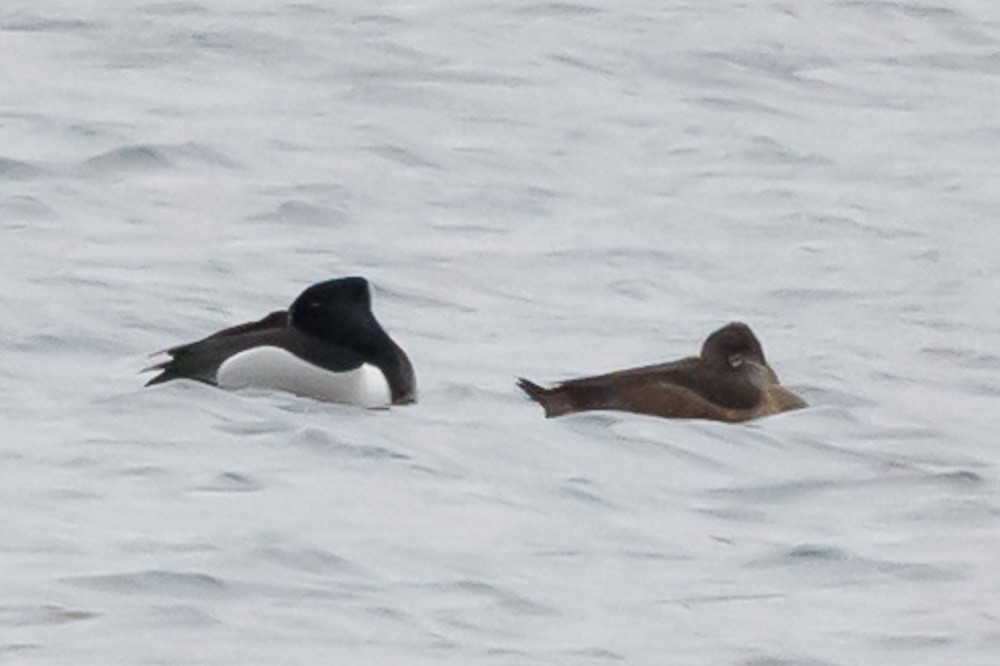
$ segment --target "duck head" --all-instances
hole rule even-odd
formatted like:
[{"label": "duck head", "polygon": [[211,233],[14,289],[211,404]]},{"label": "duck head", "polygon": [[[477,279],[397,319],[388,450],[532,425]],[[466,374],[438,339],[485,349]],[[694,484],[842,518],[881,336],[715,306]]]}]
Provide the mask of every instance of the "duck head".
[{"label": "duck head", "polygon": [[701,357],[706,364],[719,371],[744,374],[751,377],[762,375],[773,382],[777,381],[776,376],[767,364],[760,342],[748,326],[739,322],[732,322],[712,333],[704,342],[701,352]]}]

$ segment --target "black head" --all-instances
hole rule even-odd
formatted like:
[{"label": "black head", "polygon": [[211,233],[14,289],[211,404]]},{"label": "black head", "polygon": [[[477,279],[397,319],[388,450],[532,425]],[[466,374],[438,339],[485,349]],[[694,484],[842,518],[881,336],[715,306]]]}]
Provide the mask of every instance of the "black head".
[{"label": "black head", "polygon": [[389,382],[394,404],[416,401],[416,387],[412,365],[405,353],[388,335],[376,320],[370,308],[371,302],[368,282],[362,277],[348,277],[319,283],[308,288],[295,300],[289,311],[292,326],[312,337],[321,339],[324,344],[320,345],[330,356],[327,360],[335,359],[335,363],[343,363],[346,355],[356,362],[358,356],[364,362],[373,363],[383,371]]},{"label": "black head", "polygon": [[295,300],[290,309],[291,323],[306,332],[323,337],[338,336],[347,328],[374,321],[370,309],[370,295],[368,282],[362,277],[350,277],[321,282],[308,288]]},{"label": "black head", "polygon": [[714,332],[707,338],[702,347],[701,356],[705,362],[715,368],[736,371],[744,368],[747,363],[751,362],[766,368],[766,361],[759,341],[747,325],[737,322],[733,322]]}]

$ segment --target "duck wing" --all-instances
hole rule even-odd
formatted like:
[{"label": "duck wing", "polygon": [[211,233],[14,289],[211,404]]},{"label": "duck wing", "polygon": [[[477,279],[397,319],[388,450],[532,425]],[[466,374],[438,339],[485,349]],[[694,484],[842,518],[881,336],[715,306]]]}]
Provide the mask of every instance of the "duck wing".
[{"label": "duck wing", "polygon": [[220,365],[231,356],[256,346],[266,345],[281,346],[289,336],[288,311],[281,310],[272,312],[258,321],[245,323],[222,330],[198,341],[169,348],[161,352],[169,355],[170,359],[144,369],[143,371],[160,370],[159,374],[148,381],[146,387],[179,378],[186,378],[215,385],[216,373]]}]

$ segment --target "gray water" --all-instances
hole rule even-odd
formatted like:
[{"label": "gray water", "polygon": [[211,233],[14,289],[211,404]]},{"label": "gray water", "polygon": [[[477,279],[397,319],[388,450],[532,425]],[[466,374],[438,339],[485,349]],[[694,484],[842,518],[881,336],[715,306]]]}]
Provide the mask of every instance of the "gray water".
[{"label": "gray water", "polygon": [[[405,2],[271,3],[256,1],[131,3],[7,0],[0,12],[0,660],[14,664],[733,664],[742,666],[995,664],[1000,646],[1000,501],[997,405],[1000,394],[1000,223],[1000,4],[985,0],[776,2]],[[372,280],[376,314],[416,364],[422,401],[411,407],[372,413],[278,394],[235,394],[183,382],[141,389],[148,353],[284,307],[311,282],[353,273]],[[710,331],[731,319],[751,324],[783,382],[811,402],[809,409],[737,426],[598,413],[549,421],[513,387],[516,375],[547,381],[691,355]]]}]

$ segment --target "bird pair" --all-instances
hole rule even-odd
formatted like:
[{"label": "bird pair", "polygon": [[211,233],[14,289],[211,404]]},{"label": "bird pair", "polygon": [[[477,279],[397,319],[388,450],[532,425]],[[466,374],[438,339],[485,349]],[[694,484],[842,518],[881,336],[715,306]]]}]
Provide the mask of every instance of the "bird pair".
[{"label": "bird pair", "polygon": [[[363,277],[350,277],[321,282],[306,289],[287,310],[274,311],[260,320],[225,329],[198,341],[167,349],[170,359],[146,369],[160,371],[146,386],[177,379],[190,379],[230,389],[259,388],[285,391],[322,400],[376,408],[416,402],[416,384],[412,364],[403,350],[390,338],[372,314],[369,286]],[[765,359],[759,341],[745,323],[731,323],[709,335],[698,357],[570,380],[546,389],[522,377],[517,385],[544,408],[546,418],[590,410],[616,410],[669,418],[695,418],[739,422],[806,406],[806,402],[783,387]]]}]

